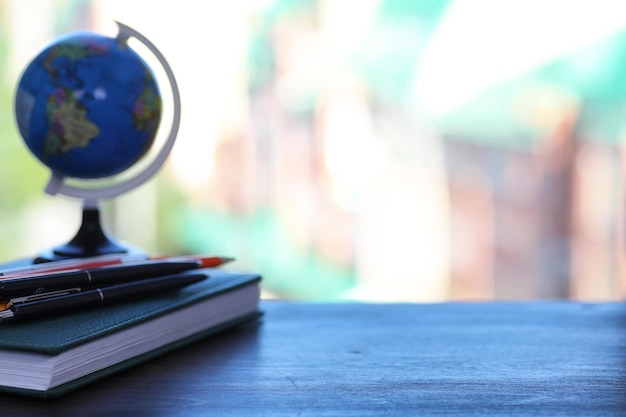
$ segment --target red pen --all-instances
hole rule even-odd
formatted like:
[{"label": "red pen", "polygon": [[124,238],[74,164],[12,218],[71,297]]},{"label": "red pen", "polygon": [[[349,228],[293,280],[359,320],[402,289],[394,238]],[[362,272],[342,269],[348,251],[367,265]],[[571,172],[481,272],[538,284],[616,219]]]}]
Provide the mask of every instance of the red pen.
[{"label": "red pen", "polygon": [[185,261],[196,261],[201,263],[201,267],[204,268],[217,267],[229,262],[236,260],[232,257],[216,256],[208,256],[186,255],[182,256],[178,256],[170,257],[166,256],[156,257],[150,258],[150,260]]},{"label": "red pen", "polygon": [[234,260],[234,258],[217,256],[178,256],[172,257],[164,256],[149,258],[142,256],[136,256],[104,255],[101,256],[67,260],[32,265],[14,268],[0,272],[0,280],[14,278],[68,271],[102,268],[124,264],[145,264],[153,261],[157,262],[170,261],[194,261],[199,262],[201,268],[216,267]]},{"label": "red pen", "polygon": [[145,260],[150,259],[145,256],[112,254],[110,255],[102,255],[98,256],[64,260],[28,265],[6,269],[0,272],[0,279],[6,277],[15,275],[49,273],[59,271],[63,271],[75,269],[86,269],[117,265],[126,262]]}]

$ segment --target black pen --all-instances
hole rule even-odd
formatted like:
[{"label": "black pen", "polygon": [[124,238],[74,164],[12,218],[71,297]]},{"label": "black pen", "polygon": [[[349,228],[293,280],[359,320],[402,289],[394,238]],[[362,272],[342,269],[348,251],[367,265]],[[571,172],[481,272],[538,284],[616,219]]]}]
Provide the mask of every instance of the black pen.
[{"label": "black pen", "polygon": [[208,278],[208,273],[188,273],[190,272],[137,281],[84,291],[78,292],[31,301],[11,303],[7,309],[0,311],[0,323],[11,321],[25,321],[39,318],[65,314],[86,310],[124,301],[137,300],[149,295],[159,294],[181,288]]},{"label": "black pen", "polygon": [[62,272],[22,277],[8,278],[0,281],[0,300],[5,300],[15,297],[73,287],[87,287],[102,286],[157,277],[189,270],[201,268],[203,264],[199,261],[182,261],[142,262],[97,268]]}]

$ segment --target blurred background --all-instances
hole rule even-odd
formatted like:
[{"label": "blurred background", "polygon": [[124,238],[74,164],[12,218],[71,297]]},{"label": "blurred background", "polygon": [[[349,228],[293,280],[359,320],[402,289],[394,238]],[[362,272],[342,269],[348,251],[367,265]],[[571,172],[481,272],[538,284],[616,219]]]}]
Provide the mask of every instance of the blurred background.
[{"label": "blurred background", "polygon": [[0,0],[0,242],[0,261],[29,256],[70,239],[79,228],[81,201],[43,194],[50,174],[29,152],[19,136],[13,116],[14,89],[25,66],[54,38],[72,30],[91,30],[114,37],[116,19],[148,37],[168,59],[179,82],[183,106],[180,134],[164,169],[148,184],[115,200],[102,202],[104,226],[112,235],[154,254],[219,254],[238,258],[229,268],[262,273],[265,297],[314,300],[426,301],[558,298],[582,300],[623,300],[626,293],[624,206],[624,140],[626,136],[626,2],[615,0],[574,1],[418,0],[237,0],[226,2],[111,0]]}]

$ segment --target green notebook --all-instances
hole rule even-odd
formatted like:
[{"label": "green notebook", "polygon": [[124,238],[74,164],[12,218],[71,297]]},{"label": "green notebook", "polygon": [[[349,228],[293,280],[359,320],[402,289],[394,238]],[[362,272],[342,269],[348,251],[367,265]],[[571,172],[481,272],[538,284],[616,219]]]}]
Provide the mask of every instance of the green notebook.
[{"label": "green notebook", "polygon": [[260,276],[255,274],[234,273],[219,269],[206,269],[210,278],[170,293],[133,302],[113,305],[69,315],[22,323],[7,323],[0,325],[0,391],[40,397],[56,397],[111,374],[138,364],[206,336],[255,318],[259,316]]}]

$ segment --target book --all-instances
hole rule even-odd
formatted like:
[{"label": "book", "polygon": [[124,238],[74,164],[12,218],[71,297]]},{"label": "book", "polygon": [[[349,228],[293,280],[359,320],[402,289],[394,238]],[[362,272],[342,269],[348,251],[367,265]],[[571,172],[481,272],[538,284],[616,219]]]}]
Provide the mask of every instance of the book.
[{"label": "book", "polygon": [[21,323],[7,323],[0,325],[0,391],[22,395],[51,398],[59,396],[112,374],[144,362],[192,342],[245,322],[258,318],[261,314],[259,307],[261,277],[256,274],[241,273],[206,267],[209,278],[176,291],[131,302],[116,304],[72,314]]}]

